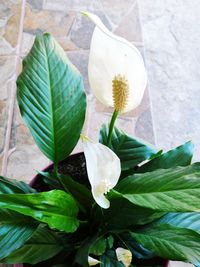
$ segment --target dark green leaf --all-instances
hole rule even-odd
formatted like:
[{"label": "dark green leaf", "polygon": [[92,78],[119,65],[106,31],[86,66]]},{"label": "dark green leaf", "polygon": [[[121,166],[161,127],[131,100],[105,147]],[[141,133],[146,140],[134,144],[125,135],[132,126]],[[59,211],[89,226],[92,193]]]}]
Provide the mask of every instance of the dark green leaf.
[{"label": "dark green leaf", "polygon": [[155,224],[168,224],[179,227],[184,228],[190,229],[200,234],[200,212],[188,212],[182,213],[178,212],[180,213],[168,213],[166,214],[154,223]]},{"label": "dark green leaf", "polygon": [[89,254],[93,254],[98,256],[102,255],[105,251],[107,246],[107,240],[105,238],[101,237],[99,238],[91,245],[90,249]]},{"label": "dark green leaf", "polygon": [[36,37],[34,44],[30,52],[23,61],[23,70],[17,81],[17,97],[22,117],[28,126],[31,133],[41,151],[51,160],[57,163],[68,156],[78,141],[85,117],[86,101],[86,97],[83,88],[83,81],[82,77],[76,68],[72,64],[67,57],[64,51],[50,34],[46,33]]},{"label": "dark green leaf", "polygon": [[87,266],[87,267],[89,266],[88,262],[88,258],[90,250],[90,249],[92,246],[96,241],[98,237],[96,236],[98,235],[91,237],[87,237],[81,244],[80,248],[79,248],[75,257],[75,261],[82,266]]},{"label": "dark green leaf", "polygon": [[112,235],[110,235],[107,239],[108,248],[111,249],[112,248],[114,243],[114,239]]},{"label": "dark green leaf", "polygon": [[84,186],[84,185],[77,182],[69,176],[67,176],[62,174],[58,174],[59,181],[61,182],[64,188],[65,189],[82,205],[87,208],[91,207],[91,206],[94,201],[90,190]]},{"label": "dark green leaf", "polygon": [[200,164],[198,163],[185,167],[178,167],[166,170],[162,169],[143,174],[136,174],[132,176],[125,178],[119,183],[115,189],[120,193],[118,197],[123,197],[127,199],[134,204],[140,206],[153,209],[154,210],[170,212],[179,211],[198,211],[200,208]]},{"label": "dark green leaf", "polygon": [[51,174],[48,172],[38,171],[38,174],[42,176],[43,181],[48,185],[54,189],[61,189],[62,191],[63,187],[60,183],[56,176],[52,174]]},{"label": "dark green leaf", "polygon": [[59,173],[55,176],[56,175],[46,172],[39,172],[44,178],[45,181],[52,186],[56,187],[54,188],[62,189],[69,193],[78,201],[79,205],[82,209],[89,208],[90,208],[93,202],[93,198],[90,190],[82,184],[81,184],[78,182],[77,182],[69,176],[64,175]]},{"label": "dark green leaf", "polygon": [[37,224],[37,221],[29,217],[23,215],[11,210],[4,209],[0,209],[0,224],[17,224],[15,223],[23,224],[23,223],[27,224],[32,222],[33,223]]},{"label": "dark green leaf", "polygon": [[[146,144],[142,141],[138,139],[132,137],[128,135],[122,131],[114,127],[110,148],[117,154],[121,161],[121,164],[122,170],[126,170],[132,168],[133,168],[140,163],[145,160],[148,159],[158,151],[155,148],[148,144],[149,145]],[[104,124],[101,129],[100,134],[100,142],[103,144],[107,144],[108,132],[108,130],[109,126]]]},{"label": "dark green leaf", "polygon": [[136,171],[141,173],[153,171],[159,169],[165,169],[172,168],[178,166],[186,166],[190,164],[192,159],[194,146],[191,141],[190,141],[186,143],[161,155],[156,157],[140,167],[140,168]]},{"label": "dark green leaf", "polygon": [[30,216],[39,221],[44,222],[48,224],[50,228],[54,228],[59,230],[68,232],[72,232],[76,231],[77,227],[79,226],[79,222],[76,218],[78,212],[78,208],[76,203],[74,199],[68,194],[63,191],[59,190],[52,190],[52,191],[40,193],[32,194],[4,194],[0,195],[0,208],[9,209],[25,215]]},{"label": "dark green leaf", "polygon": [[107,254],[102,255],[100,258],[101,264],[100,262],[100,267],[124,267],[124,264],[120,262],[117,260],[115,252],[111,250],[109,250],[105,253]]},{"label": "dark green leaf", "polygon": [[35,190],[30,187],[30,186],[25,183],[21,181],[13,180],[15,179],[10,179],[0,176],[0,194],[5,194],[22,193],[32,193],[36,192]]},{"label": "dark green leaf", "polygon": [[155,225],[154,227],[150,227],[143,230],[139,233],[131,233],[132,237],[134,238],[145,247],[153,252],[157,255],[161,257],[166,259],[190,262],[194,264],[198,263],[200,256],[200,235],[194,231],[169,225]]},{"label": "dark green leaf", "polygon": [[140,244],[128,233],[124,233],[119,235],[120,237],[120,239],[123,243],[123,245],[126,245],[127,249],[131,251],[132,255],[137,258],[140,259],[144,260],[145,259],[150,259],[156,256],[155,255],[155,254],[149,250],[145,248]]},{"label": "dark green leaf", "polygon": [[110,231],[113,231],[117,229],[126,229],[131,226],[136,225],[142,225],[151,222],[156,219],[161,217],[164,214],[160,212],[155,212],[154,210],[140,207],[133,204],[126,199],[122,198],[113,199],[111,202],[110,208],[106,210],[104,210],[103,215],[103,223],[105,224],[105,228]]},{"label": "dark green leaf", "polygon": [[54,232],[50,231],[43,227],[39,227],[35,232],[31,238],[20,248],[16,250],[3,260],[2,262],[11,264],[16,263],[25,263],[36,264],[40,262],[48,259],[51,258],[60,252],[63,248],[62,244],[59,242],[59,238],[58,237]]},{"label": "dark green leaf", "polygon": [[6,257],[11,253],[22,246],[23,246],[26,241],[31,237],[34,232],[36,228],[36,226],[27,219],[27,221],[19,221],[15,223],[8,223],[0,224],[0,259]]}]

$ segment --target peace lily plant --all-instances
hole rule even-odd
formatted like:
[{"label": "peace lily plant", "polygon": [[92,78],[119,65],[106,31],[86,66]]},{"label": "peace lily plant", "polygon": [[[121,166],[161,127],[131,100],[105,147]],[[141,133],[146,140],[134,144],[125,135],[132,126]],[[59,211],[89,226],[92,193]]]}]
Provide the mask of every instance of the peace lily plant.
[{"label": "peace lily plant", "polygon": [[[166,260],[180,260],[200,266],[200,163],[191,164],[193,149],[192,143],[188,142],[165,153],[117,128],[115,124],[117,116],[136,108],[141,101],[146,85],[147,78],[142,57],[136,48],[126,40],[111,33],[95,14],[84,12],[95,25],[90,52],[88,72],[92,91],[103,104],[113,107],[113,114],[111,122],[100,126],[99,143],[95,143],[82,133],[86,109],[86,97],[83,86],[82,76],[69,60],[64,51],[52,36],[47,33],[37,36],[30,52],[23,61],[23,69],[17,80],[17,98],[21,114],[39,148],[54,164],[47,169],[39,172],[32,187],[23,182],[0,177],[0,262],[10,264],[23,263],[38,266],[69,267],[98,265],[102,267],[145,266],[164,266]],[[70,164],[71,159],[83,157],[83,153],[68,157],[80,139],[80,134],[83,145],[85,158],[81,162],[77,160],[74,168],[79,170],[76,176],[63,172],[63,164]]]}]

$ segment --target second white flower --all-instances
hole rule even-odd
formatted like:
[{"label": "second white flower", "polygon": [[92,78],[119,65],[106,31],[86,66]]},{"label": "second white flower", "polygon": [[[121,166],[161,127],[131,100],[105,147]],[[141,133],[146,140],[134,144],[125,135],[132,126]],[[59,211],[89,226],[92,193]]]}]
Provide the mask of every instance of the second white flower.
[{"label": "second white flower", "polygon": [[92,190],[92,194],[95,200],[98,205],[105,209],[109,208],[110,204],[109,200],[105,196],[117,183],[119,179],[121,171],[121,167],[120,160],[116,154],[110,149],[106,146],[102,144],[98,143],[94,143],[84,139],[83,145],[84,143],[84,152],[86,160],[86,164],[89,181],[91,185]]}]

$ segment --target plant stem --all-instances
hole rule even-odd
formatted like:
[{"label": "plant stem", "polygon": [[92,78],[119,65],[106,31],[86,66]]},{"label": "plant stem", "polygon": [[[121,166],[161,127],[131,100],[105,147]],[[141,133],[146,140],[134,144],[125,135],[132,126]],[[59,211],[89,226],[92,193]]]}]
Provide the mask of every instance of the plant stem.
[{"label": "plant stem", "polygon": [[111,120],[109,127],[109,132],[108,136],[107,145],[109,148],[111,141],[112,135],[115,122],[119,113],[117,110],[114,110]]},{"label": "plant stem", "polygon": [[54,163],[54,167],[53,172],[57,177],[58,171],[58,163]]}]

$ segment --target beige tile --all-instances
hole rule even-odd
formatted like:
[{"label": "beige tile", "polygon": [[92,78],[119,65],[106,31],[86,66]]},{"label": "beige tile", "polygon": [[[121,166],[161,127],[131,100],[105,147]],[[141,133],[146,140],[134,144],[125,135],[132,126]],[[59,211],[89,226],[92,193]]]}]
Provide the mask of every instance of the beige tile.
[{"label": "beige tile", "polygon": [[10,94],[11,82],[15,72],[15,67],[13,63],[14,61],[15,63],[15,56],[0,56],[0,94],[0,100],[6,100],[9,98]]},{"label": "beige tile", "polygon": [[6,127],[7,127],[8,111],[10,102],[11,94],[11,89],[13,85],[14,81],[14,69],[13,62],[16,58],[13,56],[0,56],[0,74],[1,72],[0,79],[0,154],[3,150],[5,141]]},{"label": "beige tile", "polygon": [[3,55],[8,55],[14,53],[17,45],[18,39],[20,22],[21,14],[22,1],[20,0],[15,0],[17,1],[11,0],[2,0],[0,3],[0,54]]},{"label": "beige tile", "polygon": [[21,144],[19,146],[17,145],[15,150],[14,151],[10,156],[8,162],[7,177],[14,178],[20,180],[22,180],[28,182],[36,175],[36,171],[44,169],[49,163],[48,159],[46,159],[36,146],[37,145],[27,145],[24,141],[23,145],[21,140]]},{"label": "beige tile", "polygon": [[24,22],[24,32],[35,34],[46,32],[50,32],[51,33],[56,37],[60,37],[67,36],[68,33],[75,16],[75,12],[71,11],[65,12],[58,12],[46,10],[41,10],[37,11],[32,9],[32,8],[28,3],[26,6],[26,10]]},{"label": "beige tile", "polygon": [[75,12],[70,10],[66,12],[61,11],[49,10],[40,10],[34,9],[34,4],[33,6],[28,3],[27,2],[26,7],[24,22],[24,27],[22,45],[22,55],[28,53],[34,41],[35,36],[42,33],[47,32],[51,33],[63,46],[64,50],[76,50],[76,45],[66,36],[68,35],[76,15]]},{"label": "beige tile", "polygon": [[88,65],[89,51],[85,50],[79,50],[75,51],[69,51],[67,54],[67,55],[72,63],[73,63],[80,72],[82,74],[84,81],[84,86],[85,90],[89,95],[90,91],[90,88],[88,78]]},{"label": "beige tile", "polygon": [[20,114],[19,108],[18,108],[17,103],[14,111],[14,115],[12,127],[12,133],[10,143],[10,147],[14,151],[10,155],[8,159],[7,176],[13,178],[29,181],[35,174],[37,170],[42,170],[45,166],[49,164],[49,160],[44,156],[35,143],[27,127],[23,121]]}]

